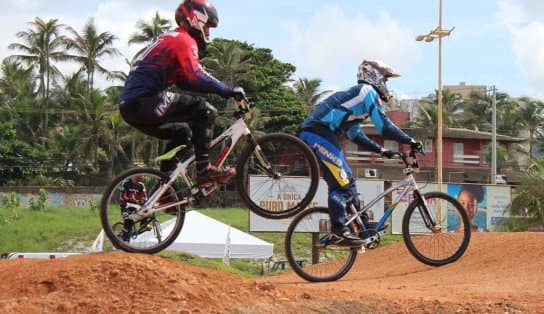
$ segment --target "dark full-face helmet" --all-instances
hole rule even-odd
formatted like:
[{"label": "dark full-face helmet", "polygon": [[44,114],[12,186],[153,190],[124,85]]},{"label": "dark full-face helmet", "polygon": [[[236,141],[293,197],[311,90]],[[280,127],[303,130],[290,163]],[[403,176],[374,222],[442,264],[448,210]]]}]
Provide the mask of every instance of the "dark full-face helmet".
[{"label": "dark full-face helmet", "polygon": [[210,1],[204,0],[184,0],[179,5],[175,13],[175,20],[179,27],[185,20],[190,27],[189,33],[197,42],[200,48],[204,48],[209,41],[209,28],[214,28],[218,26],[218,14],[216,8]]},{"label": "dark full-face helmet", "polygon": [[389,77],[399,77],[400,75],[390,66],[382,62],[374,60],[364,60],[359,66],[357,76],[358,83],[366,83],[372,85],[376,90],[384,102],[388,102],[392,96],[388,89],[386,84]]}]

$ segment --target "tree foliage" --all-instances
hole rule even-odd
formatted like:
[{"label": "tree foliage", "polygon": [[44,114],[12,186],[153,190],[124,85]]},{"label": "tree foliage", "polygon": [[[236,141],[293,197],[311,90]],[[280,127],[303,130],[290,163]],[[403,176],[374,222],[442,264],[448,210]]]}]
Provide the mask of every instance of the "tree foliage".
[{"label": "tree foliage", "polygon": [[[38,17],[29,23],[29,29],[17,33],[17,42],[8,45],[15,53],[1,62],[0,73],[0,185],[36,182],[68,182],[79,177],[95,176],[104,180],[140,162],[153,165],[153,158],[160,150],[159,141],[143,134],[126,124],[118,114],[117,103],[120,86],[112,84],[102,90],[95,88],[95,75],[100,73],[123,83],[128,73],[111,71],[104,66],[106,59],[120,54],[115,46],[117,37],[108,31],[99,31],[91,17],[81,29],[77,30],[54,19],[46,20]],[[320,91],[321,78],[293,78],[296,69],[293,64],[276,59],[271,49],[258,47],[246,42],[230,39],[216,38],[209,45],[202,63],[207,71],[230,86],[242,86],[245,90],[253,110],[246,121],[256,135],[273,132],[298,133],[305,117],[327,91]],[[540,146],[544,124],[542,102],[527,98],[514,100],[504,93],[497,93],[498,132],[502,134],[517,136],[521,130],[529,131],[533,153]],[[486,94],[476,94],[464,102],[459,95],[447,90],[443,92],[444,127],[461,127],[489,131],[491,126],[491,98]],[[137,21],[129,44],[148,44],[171,27],[171,23],[156,12],[151,18]],[[420,101],[420,114],[414,125],[428,129],[431,137],[436,133],[437,92]],[[216,124],[216,133],[220,132],[231,123],[231,114],[234,109],[232,101],[213,95],[202,95],[220,110],[221,115]],[[74,73],[61,73],[59,65],[68,61],[79,63],[79,67]],[[129,66],[131,57],[124,56]],[[511,157],[505,155],[505,163]]]}]

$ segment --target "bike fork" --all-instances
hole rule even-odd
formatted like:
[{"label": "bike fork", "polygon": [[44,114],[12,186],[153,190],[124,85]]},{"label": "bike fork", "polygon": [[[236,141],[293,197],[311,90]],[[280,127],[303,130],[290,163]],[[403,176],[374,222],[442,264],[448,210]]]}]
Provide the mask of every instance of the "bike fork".
[{"label": "bike fork", "polygon": [[[433,217],[433,216],[425,199],[418,191],[414,191],[414,199],[417,203],[419,201],[420,206],[417,206],[419,212],[427,228],[434,232],[439,232],[441,229],[441,225],[436,222],[436,217]],[[439,209],[440,211],[440,206]]]}]

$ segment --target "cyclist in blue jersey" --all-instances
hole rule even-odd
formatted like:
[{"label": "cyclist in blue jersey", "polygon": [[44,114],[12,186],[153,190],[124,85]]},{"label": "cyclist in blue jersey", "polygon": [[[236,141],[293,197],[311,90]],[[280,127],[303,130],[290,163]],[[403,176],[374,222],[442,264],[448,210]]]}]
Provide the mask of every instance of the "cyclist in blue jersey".
[{"label": "cyclist in blue jersey", "polygon": [[424,152],[424,146],[415,140],[395,125],[385,114],[382,108],[381,101],[388,102],[392,96],[388,90],[386,84],[388,78],[400,76],[393,68],[379,61],[365,60],[359,66],[357,77],[358,84],[344,91],[336,92],[319,103],[303,123],[300,137],[312,148],[320,162],[324,178],[328,186],[328,204],[332,230],[331,241],[336,245],[357,247],[365,244],[364,239],[352,234],[345,224],[346,211],[350,202],[359,210],[360,203],[353,174],[345,159],[340,142],[340,136],[345,135],[348,139],[364,148],[388,158],[392,158],[393,152],[384,148],[369,138],[361,129],[361,121],[370,118],[378,132],[402,144],[409,144],[413,150]]},{"label": "cyclist in blue jersey", "polygon": [[[199,55],[205,49],[209,39],[209,29],[218,26],[218,14],[213,4],[207,0],[184,0],[179,5],[175,14],[175,19],[179,27],[162,35],[139,55],[131,70],[120,94],[119,107],[121,115],[127,123],[148,135],[161,139],[170,140],[165,149],[169,150],[183,144],[194,145],[197,173],[197,183],[202,185],[212,182],[224,182],[235,174],[235,168],[219,169],[209,163],[209,148],[213,133],[213,125],[218,114],[216,109],[202,97],[187,94],[173,93],[166,90],[169,86],[176,85],[183,90],[196,92],[211,93],[224,97],[234,97],[237,101],[246,97],[241,87],[232,88],[218,80],[204,70],[200,64]],[[171,171],[176,162],[169,161],[161,163],[161,171]]]}]

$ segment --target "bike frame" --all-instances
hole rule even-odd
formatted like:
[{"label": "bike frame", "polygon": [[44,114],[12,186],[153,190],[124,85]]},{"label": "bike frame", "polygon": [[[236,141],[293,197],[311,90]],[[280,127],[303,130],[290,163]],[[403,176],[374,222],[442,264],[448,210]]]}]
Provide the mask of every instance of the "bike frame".
[{"label": "bike frame", "polygon": [[402,159],[406,166],[406,167],[403,171],[406,175],[406,177],[397,182],[363,206],[358,212],[351,203],[353,214],[350,215],[345,224],[347,226],[356,220],[360,228],[366,231],[366,227],[360,217],[362,214],[368,210],[387,195],[397,190],[402,190],[399,196],[392,203],[391,208],[387,209],[375,227],[375,230],[380,230],[384,225],[404,196],[411,192],[414,194],[414,199],[419,198],[423,203],[425,207],[421,210],[421,214],[428,228],[432,229],[437,227],[436,219],[429,210],[425,198],[421,197],[417,183],[413,175],[414,170],[406,160],[406,156],[402,156]]},{"label": "bike frame", "polygon": [[[163,206],[153,207],[151,205],[156,203],[162,196],[172,185],[178,177],[181,177],[188,187],[195,187],[188,174],[189,166],[196,160],[194,155],[182,162],[178,162],[176,169],[170,174],[168,182],[162,184],[160,188],[151,195],[143,205],[133,205],[139,209],[131,215],[135,220],[139,220],[159,211],[176,206],[189,204],[196,200],[195,196],[199,193],[203,193],[204,198],[217,189],[218,185],[215,183],[210,187],[205,189],[199,188],[191,188],[191,194],[176,202],[169,203]],[[233,124],[211,142],[210,149],[216,146],[220,143],[227,142],[214,163],[216,167],[222,166],[224,162],[242,136],[246,137],[249,143],[254,143],[258,151],[260,150],[256,140],[247,126],[243,118],[245,112],[241,110],[236,112],[234,116],[236,120]],[[261,155],[257,154],[262,165],[269,164],[263,160]],[[271,167],[268,165],[267,170]]]}]

